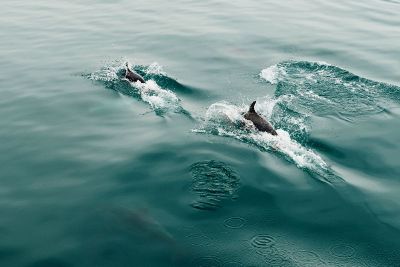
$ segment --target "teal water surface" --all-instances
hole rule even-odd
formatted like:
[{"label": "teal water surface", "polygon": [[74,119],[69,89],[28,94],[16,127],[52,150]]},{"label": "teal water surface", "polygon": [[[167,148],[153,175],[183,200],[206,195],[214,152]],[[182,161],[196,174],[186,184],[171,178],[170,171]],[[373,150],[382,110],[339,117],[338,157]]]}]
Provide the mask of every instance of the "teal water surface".
[{"label": "teal water surface", "polygon": [[[41,0],[35,1],[6,0],[1,3],[0,20],[0,115],[0,266],[24,266],[28,267],[79,266],[400,266],[400,50],[400,2],[396,0],[336,1],[213,1],[130,1],[126,0],[56,1]],[[242,116],[255,99],[258,112],[268,119],[278,132],[278,137],[256,131]],[[131,83],[123,78],[126,63],[143,76],[147,83]]]}]

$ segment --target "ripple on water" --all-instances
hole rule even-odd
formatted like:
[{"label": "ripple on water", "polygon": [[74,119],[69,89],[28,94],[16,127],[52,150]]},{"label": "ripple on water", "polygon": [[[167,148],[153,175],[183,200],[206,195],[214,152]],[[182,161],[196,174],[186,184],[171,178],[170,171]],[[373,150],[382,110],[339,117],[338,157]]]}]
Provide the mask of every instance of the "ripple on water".
[{"label": "ripple on water", "polygon": [[346,259],[352,258],[355,256],[356,250],[354,247],[348,244],[336,244],[331,247],[330,248],[330,253],[334,256],[340,258],[348,258]]},{"label": "ripple on water", "polygon": [[240,186],[240,179],[236,172],[230,168],[230,166],[223,162],[212,160],[208,161],[203,161],[195,163],[190,166],[190,170],[193,178],[192,187],[192,191],[196,193],[199,197],[199,198],[196,202],[192,204],[193,207],[199,209],[217,209],[220,205],[220,201],[226,199],[234,199]]},{"label": "ripple on water", "polygon": [[275,246],[271,245],[272,246],[256,249],[255,253],[256,252],[259,255],[264,256],[262,257],[272,255],[279,254],[279,251]]},{"label": "ripple on water", "polygon": [[318,254],[312,251],[302,250],[298,250],[300,251],[294,251],[292,254],[293,259],[297,262],[302,266],[318,266],[324,263]]},{"label": "ripple on water", "polygon": [[277,253],[276,254],[274,253],[275,254],[264,255],[264,261],[270,266],[286,266],[290,265],[290,259],[284,255]]},{"label": "ripple on water", "polygon": [[269,248],[275,244],[275,240],[272,236],[265,234],[258,234],[251,239],[251,245],[254,247],[258,249],[262,249]]},{"label": "ripple on water", "polygon": [[224,222],[224,226],[228,228],[234,229],[238,229],[243,227],[245,225],[246,221],[247,220],[241,217],[232,217],[227,219]]},{"label": "ripple on water", "polygon": [[215,267],[224,266],[219,258],[218,258],[214,256],[203,256],[193,260],[192,264],[196,267]]}]

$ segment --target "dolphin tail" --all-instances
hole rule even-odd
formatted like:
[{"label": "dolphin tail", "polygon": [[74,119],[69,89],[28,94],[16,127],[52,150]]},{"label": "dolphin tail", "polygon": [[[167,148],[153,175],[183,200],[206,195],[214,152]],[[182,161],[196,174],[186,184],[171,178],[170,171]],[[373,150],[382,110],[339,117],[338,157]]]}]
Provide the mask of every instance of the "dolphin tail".
[{"label": "dolphin tail", "polygon": [[255,110],[254,107],[256,103],[256,101],[253,101],[250,106],[249,111],[250,112],[254,112],[255,114]]}]

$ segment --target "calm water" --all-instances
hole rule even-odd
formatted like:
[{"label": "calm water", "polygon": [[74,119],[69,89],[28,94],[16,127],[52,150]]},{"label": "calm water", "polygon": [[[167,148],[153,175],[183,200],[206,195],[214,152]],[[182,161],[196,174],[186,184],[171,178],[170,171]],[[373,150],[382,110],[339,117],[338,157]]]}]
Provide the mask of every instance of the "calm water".
[{"label": "calm water", "polygon": [[[85,266],[400,266],[400,11],[400,2],[396,0],[336,1],[319,0],[283,1],[192,1],[118,1],[102,0],[94,1],[2,0],[0,15],[0,167],[0,266],[54,267]],[[256,109],[277,128],[278,138],[255,131],[242,117],[252,100],[257,100]],[[144,77],[147,84],[132,84],[120,79],[126,61]]]}]

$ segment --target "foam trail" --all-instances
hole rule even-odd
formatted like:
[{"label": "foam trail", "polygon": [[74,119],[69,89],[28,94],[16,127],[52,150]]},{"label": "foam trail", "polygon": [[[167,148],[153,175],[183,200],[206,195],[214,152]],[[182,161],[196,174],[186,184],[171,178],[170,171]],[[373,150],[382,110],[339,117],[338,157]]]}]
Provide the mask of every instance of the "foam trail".
[{"label": "foam trail", "polygon": [[[211,105],[206,112],[206,117],[203,123],[198,129],[192,131],[199,133],[214,134],[214,135],[230,137],[246,143],[252,144],[263,150],[270,151],[275,151],[283,155],[289,160],[295,163],[298,167],[320,176],[324,182],[333,183],[337,182],[340,178],[331,176],[332,172],[326,162],[320,156],[310,149],[303,146],[291,138],[289,133],[282,129],[277,129],[278,135],[274,136],[268,133],[257,131],[252,123],[244,118],[243,115],[247,110],[247,106],[238,106],[224,102],[218,102]],[[259,108],[263,110],[272,111],[273,107],[279,100],[273,99],[260,101]]]},{"label": "foam trail", "polygon": [[158,86],[156,82],[152,80],[150,80],[145,83],[136,82],[134,85],[139,91],[142,100],[148,103],[154,111],[162,113],[167,112],[180,112],[182,109],[179,102],[180,102],[179,98],[172,92],[168,90],[162,88]]},{"label": "foam trail", "polygon": [[[162,115],[169,112],[182,113],[190,116],[190,114],[181,107],[180,100],[175,93],[167,89],[161,87],[152,79],[152,75],[167,77],[165,72],[162,70],[162,66],[157,63],[156,62],[148,66],[143,66],[137,65],[133,66],[133,69],[145,77],[149,76],[145,83],[136,82],[132,83],[125,79],[124,78],[126,60],[121,59],[110,62],[101,68],[101,69],[88,75],[87,77],[92,80],[104,82],[106,86],[121,93],[136,97],[149,104],[152,109],[159,115]],[[126,83],[127,81],[129,85],[127,88]]]}]

